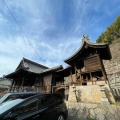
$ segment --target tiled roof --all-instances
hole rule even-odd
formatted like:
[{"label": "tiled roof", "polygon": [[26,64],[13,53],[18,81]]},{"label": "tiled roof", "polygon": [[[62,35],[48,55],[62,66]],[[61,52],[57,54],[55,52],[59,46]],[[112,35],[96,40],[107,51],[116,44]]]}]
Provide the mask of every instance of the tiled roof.
[{"label": "tiled roof", "polygon": [[44,70],[49,68],[45,66],[32,61],[25,58],[23,58],[18,66],[15,71],[22,68],[23,69],[24,69],[31,72],[38,73],[42,72]]}]

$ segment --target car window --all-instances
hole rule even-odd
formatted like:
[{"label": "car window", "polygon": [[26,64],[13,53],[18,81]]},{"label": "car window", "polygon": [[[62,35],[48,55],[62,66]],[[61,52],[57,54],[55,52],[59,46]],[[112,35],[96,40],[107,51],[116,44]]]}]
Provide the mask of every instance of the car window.
[{"label": "car window", "polygon": [[9,95],[4,101],[4,102],[12,100],[13,100],[17,97],[14,95]]},{"label": "car window", "polygon": [[25,103],[21,105],[16,109],[15,108],[15,113],[20,114],[18,115],[25,113],[33,111],[38,109],[38,99],[34,99],[29,101],[28,101]]},{"label": "car window", "polygon": [[0,103],[4,102],[10,94],[8,94],[10,93],[6,94],[0,99]]},{"label": "car window", "polygon": [[42,108],[43,106],[47,106],[52,104],[55,103],[55,99],[54,96],[44,96],[43,98],[42,96],[41,103]]},{"label": "car window", "polygon": [[9,101],[5,102],[0,105],[0,114],[4,113],[5,112],[14,106],[23,101],[22,99],[15,99],[17,100]]}]

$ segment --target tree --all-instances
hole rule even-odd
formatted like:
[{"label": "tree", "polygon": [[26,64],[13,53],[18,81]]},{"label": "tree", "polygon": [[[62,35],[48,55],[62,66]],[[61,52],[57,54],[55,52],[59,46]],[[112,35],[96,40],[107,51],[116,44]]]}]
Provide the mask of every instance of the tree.
[{"label": "tree", "polygon": [[109,43],[110,44],[115,40],[119,38],[120,38],[120,16],[118,16],[116,20],[115,19],[115,23],[114,21],[113,24],[107,27],[106,31],[101,34],[98,38],[96,42],[99,43]]}]

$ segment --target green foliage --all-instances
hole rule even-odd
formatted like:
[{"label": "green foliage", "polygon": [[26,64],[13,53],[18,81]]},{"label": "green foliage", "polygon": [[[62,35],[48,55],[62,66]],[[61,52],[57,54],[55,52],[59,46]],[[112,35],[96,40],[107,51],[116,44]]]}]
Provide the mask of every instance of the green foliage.
[{"label": "green foliage", "polygon": [[108,27],[107,27],[106,31],[102,33],[99,37],[96,42],[99,43],[109,43],[110,44],[115,40],[119,38],[120,38],[120,16],[118,16],[116,20],[115,19],[115,23],[114,21],[113,24]]}]

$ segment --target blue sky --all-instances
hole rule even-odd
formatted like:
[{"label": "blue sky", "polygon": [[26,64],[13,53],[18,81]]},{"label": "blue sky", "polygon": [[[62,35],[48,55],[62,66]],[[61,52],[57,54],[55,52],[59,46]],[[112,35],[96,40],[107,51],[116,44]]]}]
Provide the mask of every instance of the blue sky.
[{"label": "blue sky", "polygon": [[79,48],[81,44],[81,37],[84,35],[88,35],[91,41],[91,42],[95,42],[99,35],[106,30],[106,27],[113,23],[116,17],[120,15],[120,0],[62,0],[8,0],[4,0],[13,14],[30,41],[32,43],[32,47],[13,18],[8,9],[2,0],[0,0],[0,76],[5,75],[14,71],[19,63],[22,59],[24,57],[31,60],[47,66],[52,67],[62,64],[65,68],[66,64],[62,61],[72,55]]}]

